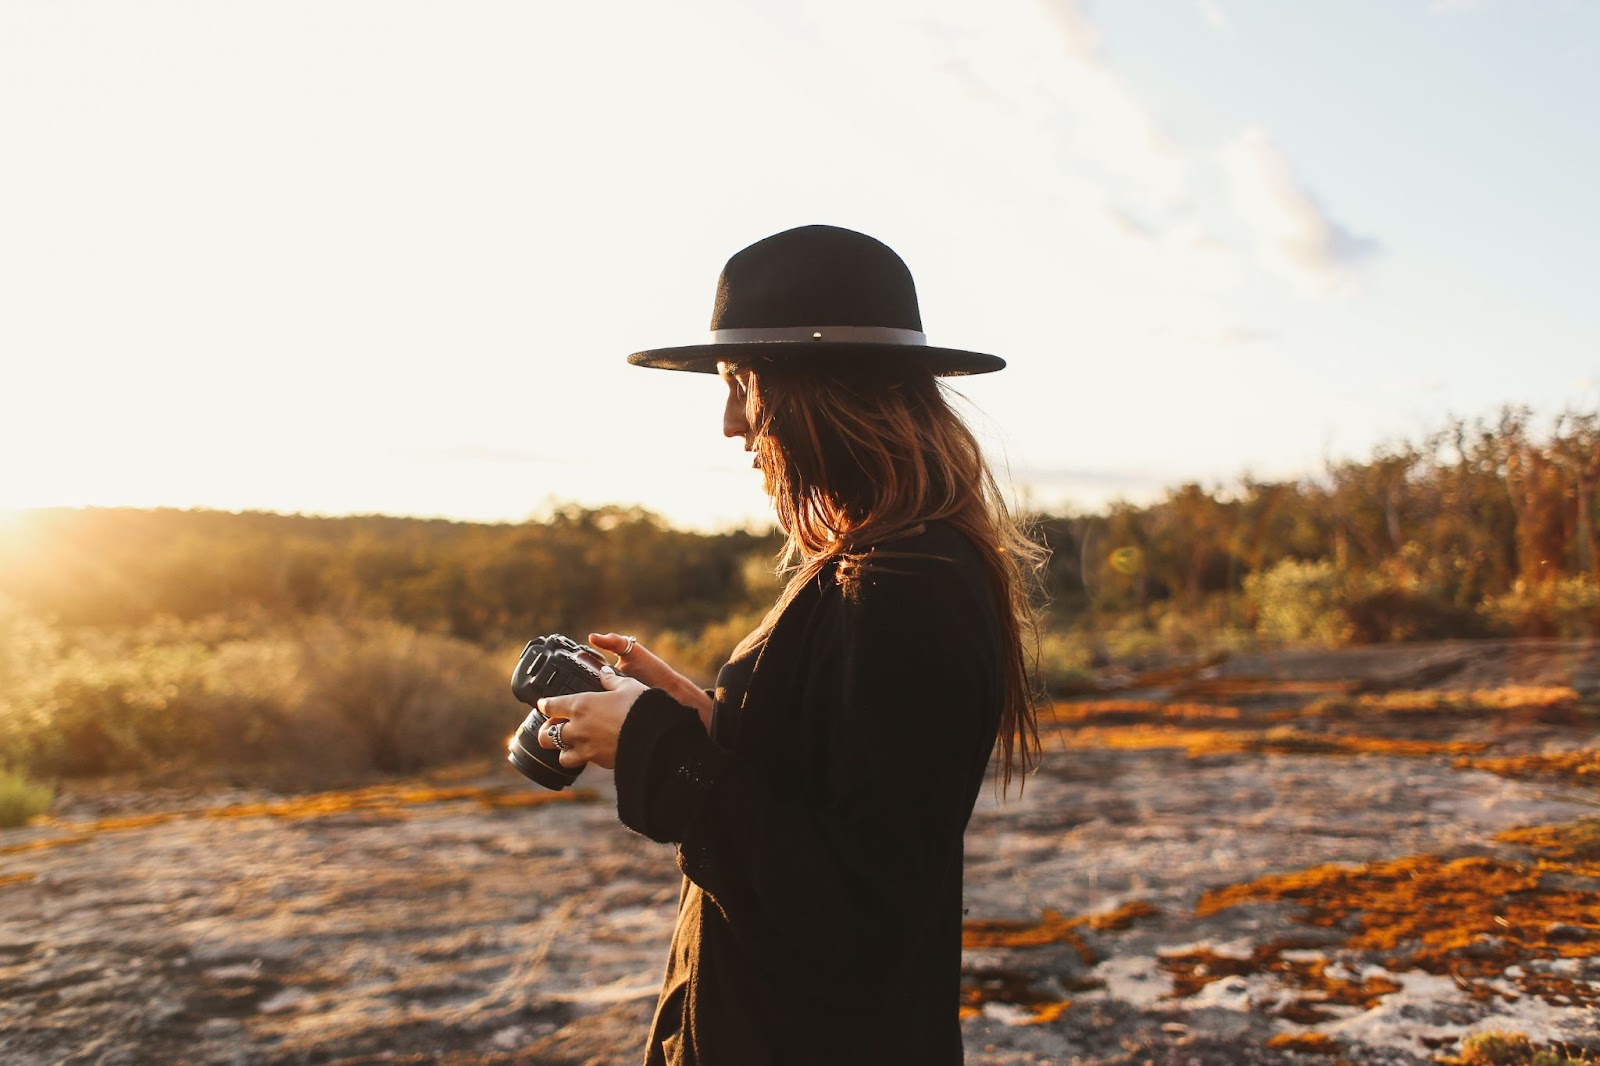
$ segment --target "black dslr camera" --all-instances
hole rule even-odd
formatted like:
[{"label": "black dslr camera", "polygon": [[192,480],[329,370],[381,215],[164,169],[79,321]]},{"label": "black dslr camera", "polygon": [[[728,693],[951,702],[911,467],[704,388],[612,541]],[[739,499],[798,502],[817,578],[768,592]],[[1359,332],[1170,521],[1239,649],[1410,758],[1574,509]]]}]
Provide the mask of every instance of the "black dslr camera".
[{"label": "black dslr camera", "polygon": [[541,747],[537,735],[548,719],[536,706],[538,700],[547,697],[603,690],[600,671],[608,665],[598,650],[559,634],[552,634],[529,641],[512,674],[511,689],[517,700],[534,707],[508,741],[508,760],[516,769],[535,783],[552,790],[561,790],[572,784],[583,768],[564,768],[559,761],[560,751]]}]

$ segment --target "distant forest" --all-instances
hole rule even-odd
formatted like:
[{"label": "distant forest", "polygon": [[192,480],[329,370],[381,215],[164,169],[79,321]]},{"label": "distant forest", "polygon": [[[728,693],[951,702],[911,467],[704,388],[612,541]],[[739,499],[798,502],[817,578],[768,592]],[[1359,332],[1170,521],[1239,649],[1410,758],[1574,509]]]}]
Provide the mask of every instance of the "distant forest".
[{"label": "distant forest", "polygon": [[[46,510],[13,517],[0,530],[0,777],[15,771],[43,780],[114,774],[186,784],[204,779],[315,788],[495,754],[525,709],[509,696],[506,677],[522,642],[542,632],[636,631],[673,664],[704,683],[776,596],[776,533],[678,531],[639,509],[564,507],[541,521],[495,525],[385,517],[329,518],[175,510]],[[1057,693],[1098,685],[1104,671],[1167,657],[1278,643],[1338,643],[1499,635],[1600,636],[1596,486],[1600,479],[1600,419],[1569,414],[1535,435],[1527,411],[1507,410],[1495,422],[1455,423],[1417,443],[1381,449],[1366,461],[1334,464],[1319,477],[1209,489],[1184,484],[1149,506],[1115,505],[1102,514],[1034,516],[1035,527],[1053,550],[1046,581],[1051,599],[1040,663],[1043,681]]]},{"label": "distant forest", "polygon": [[[1544,434],[1535,434],[1529,411],[1509,408],[1493,421],[1455,422],[1419,442],[1382,448],[1367,460],[1333,464],[1320,476],[1299,481],[1252,481],[1214,490],[1187,483],[1147,506],[1117,504],[1101,515],[1037,515],[1036,529],[1053,551],[1047,584],[1057,622],[1082,614],[1137,614],[1192,608],[1215,596],[1237,597],[1258,614],[1268,595],[1300,596],[1343,614],[1342,627],[1324,634],[1365,641],[1504,633],[1542,635],[1594,631],[1600,610],[1593,594],[1600,541],[1595,488],[1600,484],[1600,417],[1565,414]],[[328,518],[201,511],[98,509],[32,512],[0,549],[0,593],[18,608],[63,626],[131,626],[162,616],[188,621],[248,609],[273,617],[360,614],[489,645],[541,633],[628,625],[689,633],[770,602],[777,588],[767,566],[780,544],[775,533],[685,533],[638,509],[565,507],[542,521],[499,525],[387,517]],[[1306,632],[1263,633],[1292,639],[1317,635],[1314,621]]]}]

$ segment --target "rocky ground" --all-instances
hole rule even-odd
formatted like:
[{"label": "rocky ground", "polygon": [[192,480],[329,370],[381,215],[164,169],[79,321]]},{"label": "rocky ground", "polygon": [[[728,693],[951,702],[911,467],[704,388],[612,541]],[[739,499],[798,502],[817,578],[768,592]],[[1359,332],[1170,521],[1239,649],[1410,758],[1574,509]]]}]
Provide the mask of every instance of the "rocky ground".
[{"label": "rocky ground", "polygon": [[[1593,756],[1600,692],[1600,646],[1509,641],[1241,657],[1207,667],[1125,679],[1122,690],[1059,706],[1047,730],[1047,758],[1019,800],[985,795],[969,831],[964,1023],[970,1064],[1428,1063],[1446,1061],[1469,1032],[1519,1030],[1543,1045],[1600,1051],[1600,757]],[[634,1063],[657,988],[679,883],[671,854],[617,825],[603,771],[586,772],[583,792],[554,799],[501,769],[320,796],[86,792],[63,795],[49,821],[0,833],[0,1063]]]}]

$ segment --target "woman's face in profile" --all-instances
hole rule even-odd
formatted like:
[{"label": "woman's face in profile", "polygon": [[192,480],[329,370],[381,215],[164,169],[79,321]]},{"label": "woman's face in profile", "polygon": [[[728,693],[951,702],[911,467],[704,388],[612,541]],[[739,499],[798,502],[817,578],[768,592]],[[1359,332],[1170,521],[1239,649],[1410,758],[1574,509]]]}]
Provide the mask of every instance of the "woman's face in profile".
[{"label": "woman's face in profile", "polygon": [[750,400],[747,384],[748,371],[739,369],[728,363],[718,363],[719,375],[727,385],[728,393],[723,414],[723,432],[726,437],[743,439],[746,452],[753,451]]}]

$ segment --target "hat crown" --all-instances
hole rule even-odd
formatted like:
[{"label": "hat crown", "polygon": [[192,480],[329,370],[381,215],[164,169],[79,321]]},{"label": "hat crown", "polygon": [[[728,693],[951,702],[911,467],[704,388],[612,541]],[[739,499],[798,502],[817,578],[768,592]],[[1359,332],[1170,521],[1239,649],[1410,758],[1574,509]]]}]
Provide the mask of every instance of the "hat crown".
[{"label": "hat crown", "polygon": [[868,235],[836,226],[810,225],[781,232],[750,245],[730,258],[719,278],[710,329],[715,330],[791,327],[858,326],[890,327],[921,332],[922,326],[913,279],[907,266],[891,248]]}]

